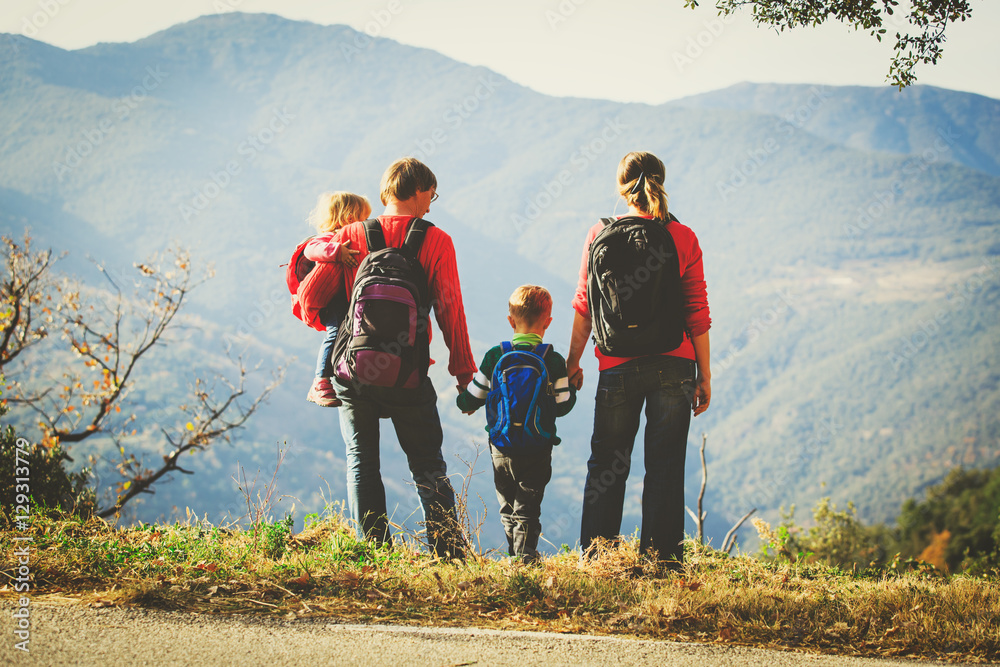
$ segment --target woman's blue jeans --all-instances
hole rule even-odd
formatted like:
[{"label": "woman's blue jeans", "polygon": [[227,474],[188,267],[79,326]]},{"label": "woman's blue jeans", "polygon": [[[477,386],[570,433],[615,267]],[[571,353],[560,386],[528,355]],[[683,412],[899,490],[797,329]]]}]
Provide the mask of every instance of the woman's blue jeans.
[{"label": "woman's blue jeans", "polygon": [[601,372],[596,397],[595,419],[584,499],[581,530],[581,545],[585,552],[595,538],[615,539],[620,533],[626,484],[630,472],[631,456],[640,421],[640,413],[644,404],[647,423],[644,440],[645,449],[640,548],[643,554],[651,550],[658,561],[683,562],[684,512],[684,472],[688,429],[692,412],[691,401],[694,392],[695,364],[692,360],[662,355],[639,358]]},{"label": "woman's blue jeans", "polygon": [[417,389],[387,388],[346,382],[335,377],[333,383],[337,396],[344,402],[338,409],[343,438],[346,444],[348,505],[360,535],[382,544],[390,541],[385,490],[380,471],[380,418],[390,418],[405,456],[422,505],[428,541],[437,556],[464,557],[463,543],[456,518],[454,491],[447,476],[446,464],[442,452],[443,434],[437,409],[437,396],[430,379],[426,378]]}]

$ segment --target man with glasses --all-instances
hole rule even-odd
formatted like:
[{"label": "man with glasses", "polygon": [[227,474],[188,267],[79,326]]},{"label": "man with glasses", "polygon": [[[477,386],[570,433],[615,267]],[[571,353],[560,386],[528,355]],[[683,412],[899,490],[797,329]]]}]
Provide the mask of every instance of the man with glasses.
[{"label": "man with glasses", "polygon": [[[347,451],[347,487],[351,514],[361,535],[382,544],[390,541],[384,485],[380,473],[379,442],[379,418],[391,419],[411,472],[422,505],[428,538],[436,556],[463,558],[465,549],[456,518],[454,492],[448,479],[442,451],[443,435],[436,404],[437,396],[429,377],[423,376],[417,388],[385,387],[334,379],[334,387],[343,404],[339,409],[341,428]],[[448,370],[457,380],[459,392],[464,391],[477,369],[469,340],[453,242],[449,235],[436,226],[429,226],[416,257],[426,275],[431,305],[450,355]],[[428,167],[414,158],[404,158],[391,165],[381,178],[380,197],[386,211],[378,218],[387,246],[400,248],[413,221],[426,215],[437,198],[437,179]],[[318,264],[301,284],[298,295],[307,322],[319,318],[319,312],[341,290],[350,296],[358,267],[347,267],[336,262]],[[342,227],[336,240],[358,250],[358,266],[369,252],[363,222]]]}]

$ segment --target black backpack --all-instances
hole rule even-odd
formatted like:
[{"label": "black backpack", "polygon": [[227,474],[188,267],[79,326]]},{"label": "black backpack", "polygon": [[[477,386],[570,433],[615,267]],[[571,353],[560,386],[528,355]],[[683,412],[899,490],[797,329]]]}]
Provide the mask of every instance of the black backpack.
[{"label": "black backpack", "polygon": [[589,250],[587,297],[592,320],[593,340],[602,354],[621,357],[633,357],[670,352],[682,343],[685,325],[677,248],[666,225],[678,221],[669,213],[667,221],[630,216],[615,220],[608,218],[601,219],[604,227],[593,240]]},{"label": "black backpack", "polygon": [[338,333],[333,352],[334,375],[345,381],[385,387],[416,388],[426,376],[429,363],[429,290],[425,271],[416,258],[427,231],[433,224],[418,217],[411,222],[402,248],[387,247],[381,224],[376,218],[364,222],[368,252],[358,268],[347,313]]}]

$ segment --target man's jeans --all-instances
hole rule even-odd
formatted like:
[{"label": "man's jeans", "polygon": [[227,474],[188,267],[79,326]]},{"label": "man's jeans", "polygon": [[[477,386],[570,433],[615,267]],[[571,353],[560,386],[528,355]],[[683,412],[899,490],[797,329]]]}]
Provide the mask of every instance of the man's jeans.
[{"label": "man's jeans", "polygon": [[647,422],[645,434],[645,476],[643,485],[640,548],[643,554],[652,549],[659,560],[683,562],[684,494],[684,472],[687,437],[691,414],[691,399],[694,389],[694,362],[683,358],[657,355],[639,358],[601,372],[596,397],[595,422],[584,497],[580,543],[585,551],[596,537],[614,539],[620,532],[626,483],[630,469],[632,451],[644,402]]},{"label": "man's jeans", "polygon": [[442,453],[443,436],[436,404],[436,393],[428,377],[417,389],[401,389],[351,384],[334,377],[333,383],[337,396],[344,402],[339,408],[341,428],[346,445],[348,498],[352,516],[361,535],[382,544],[390,541],[385,492],[380,472],[379,419],[385,417],[391,419],[401,447],[406,457],[423,509],[427,538],[437,556],[463,557],[464,552],[456,518],[454,492],[446,473],[446,466]]}]

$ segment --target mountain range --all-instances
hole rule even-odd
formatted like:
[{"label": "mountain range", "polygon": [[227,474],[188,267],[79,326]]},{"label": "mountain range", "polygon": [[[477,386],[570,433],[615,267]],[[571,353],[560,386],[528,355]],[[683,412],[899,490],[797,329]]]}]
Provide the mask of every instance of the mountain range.
[{"label": "mountain range", "polygon": [[[270,475],[277,445],[288,444],[277,487],[296,500],[297,516],[344,497],[344,453],[335,411],[304,403],[320,336],[290,316],[281,265],[309,230],[304,219],[323,190],[350,190],[367,195],[378,213],[378,182],[384,167],[405,154],[423,159],[437,174],[440,198],[427,216],[455,238],[472,343],[477,357],[507,335],[506,299],[515,286],[529,281],[548,286],[557,303],[547,339],[566,354],[572,313],[570,306],[586,230],[600,217],[625,211],[614,184],[617,161],[630,150],[650,150],[664,160],[671,211],[697,233],[703,250],[713,318],[713,400],[711,410],[691,422],[687,493],[692,508],[698,491],[697,449],[702,431],[708,438],[707,532],[717,543],[735,519],[752,507],[773,521],[782,506],[810,506],[821,496],[855,504],[864,520],[892,520],[904,499],[918,495],[955,465],[994,466],[1000,463],[1000,395],[996,363],[1000,326],[1000,101],[924,85],[905,89],[747,83],[657,106],[541,95],[484,68],[339,26],[320,26],[267,15],[231,13],[197,19],[138,41],[67,51],[19,36],[0,36],[0,122],[0,231],[16,236],[29,226],[38,246],[68,252],[59,268],[98,285],[94,261],[122,270],[171,243],[190,248],[199,266],[213,264],[216,276],[193,292],[186,325],[149,361],[133,399],[136,415],[168,420],[194,369],[226,370],[226,346],[269,367],[288,364],[287,381],[238,438],[201,456],[197,474],[172,481],[131,510],[142,520],[174,515],[186,506],[203,515],[240,514],[243,501],[231,477],[238,465]],[[588,352],[579,404],[558,426],[563,438],[542,512],[550,548],[576,542],[597,375],[596,364]],[[446,433],[445,451],[458,486],[468,479],[470,509],[482,516],[485,547],[500,544],[488,463],[482,413],[467,418],[456,411],[445,351],[438,345],[432,370]],[[387,428],[382,457],[387,488],[401,520],[418,507],[405,464]],[[636,447],[623,532],[638,522],[642,446]],[[153,459],[162,447],[156,423],[145,423],[138,439]],[[105,456],[110,442],[89,439],[79,449]],[[31,416],[11,415],[29,433]],[[106,464],[99,472],[107,485],[115,476]]]}]

